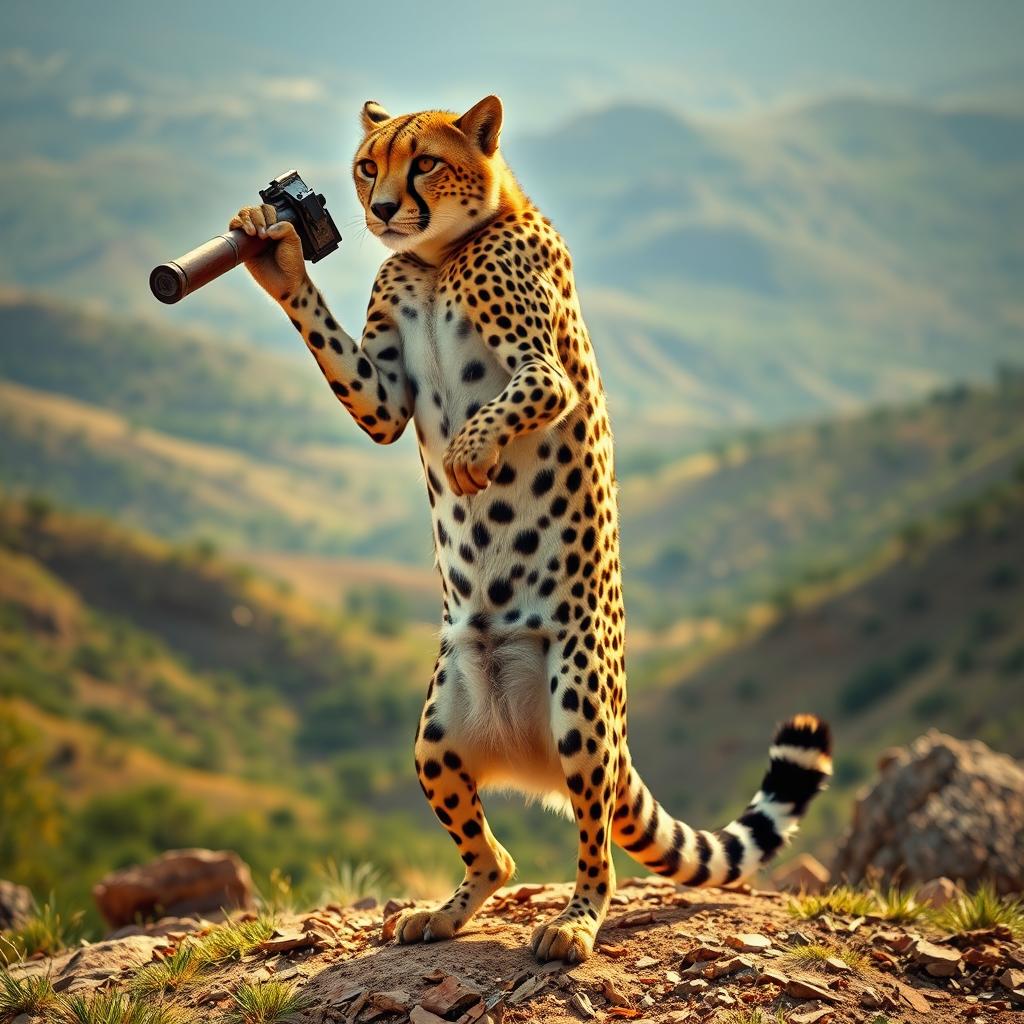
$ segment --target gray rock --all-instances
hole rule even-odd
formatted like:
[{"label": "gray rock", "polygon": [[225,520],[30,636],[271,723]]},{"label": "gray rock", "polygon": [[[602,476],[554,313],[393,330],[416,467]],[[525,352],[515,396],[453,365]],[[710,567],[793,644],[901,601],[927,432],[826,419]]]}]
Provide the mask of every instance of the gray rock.
[{"label": "gray rock", "polygon": [[932,730],[907,747],[887,752],[880,765],[880,777],[873,787],[859,795],[850,828],[840,842],[833,874],[856,883],[877,876],[884,884],[918,885],[943,876],[962,881],[968,888],[988,879],[1003,893],[1024,891],[1024,769],[1016,760],[995,752],[979,741],[962,741]]}]

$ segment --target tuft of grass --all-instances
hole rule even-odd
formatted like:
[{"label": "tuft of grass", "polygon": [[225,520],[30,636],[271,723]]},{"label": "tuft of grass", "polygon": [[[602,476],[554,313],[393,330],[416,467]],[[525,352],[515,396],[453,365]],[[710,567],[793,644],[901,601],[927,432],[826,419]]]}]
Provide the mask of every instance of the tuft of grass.
[{"label": "tuft of grass", "polygon": [[37,975],[33,977],[15,978],[7,971],[0,968],[0,1021],[6,1022],[14,1019],[20,1014],[40,1012],[52,1004],[56,998],[49,977]]},{"label": "tuft of grass", "polygon": [[875,894],[866,890],[858,890],[848,886],[838,886],[818,894],[804,894],[793,897],[788,901],[787,908],[792,915],[804,919],[810,919],[826,914],[832,914],[855,917],[868,915],[878,912],[878,906]]},{"label": "tuft of grass", "polygon": [[82,912],[76,912],[65,918],[55,909],[52,894],[50,901],[39,908],[19,927],[5,931],[0,936],[0,966],[5,966],[39,953],[49,956],[55,955],[81,938]]},{"label": "tuft of grass", "polygon": [[320,901],[323,904],[335,903],[341,906],[348,906],[366,897],[373,897],[380,900],[384,884],[384,877],[379,868],[368,862],[356,864],[349,862],[338,863],[332,859],[328,859],[320,869],[323,880],[323,890]]},{"label": "tuft of grass", "polygon": [[862,973],[867,962],[863,955],[852,949],[828,946],[820,943],[803,945],[794,945],[785,952],[784,962],[794,967],[814,969],[822,969],[829,958],[838,958],[856,973]]},{"label": "tuft of grass", "polygon": [[918,920],[927,914],[929,908],[918,902],[915,890],[903,890],[897,886],[891,886],[886,889],[877,892],[876,897],[878,904],[877,915],[887,921],[895,923],[908,923]]},{"label": "tuft of grass", "polygon": [[181,991],[197,981],[201,968],[194,946],[183,944],[171,956],[144,967],[137,971],[129,983],[129,988],[132,993],[143,997],[153,997]]},{"label": "tuft of grass", "polygon": [[952,933],[961,933],[1003,925],[1009,928],[1017,940],[1024,940],[1024,902],[1018,897],[1000,896],[992,884],[984,883],[973,892],[962,895],[933,914],[932,921],[937,927]]},{"label": "tuft of grass", "polygon": [[48,1014],[48,1024],[185,1024],[180,1012],[162,1004],[142,1000],[120,992],[107,991],[86,996],[76,995],[60,997]]},{"label": "tuft of grass", "polygon": [[294,990],[294,986],[281,982],[268,981],[259,985],[244,981],[232,995],[236,1007],[225,1016],[225,1024],[286,1024],[294,1019],[299,1012],[309,1005],[309,999]]},{"label": "tuft of grass", "polygon": [[261,943],[270,938],[274,931],[274,923],[272,918],[262,915],[252,920],[236,922],[230,921],[213,929],[204,936],[196,940],[190,940],[190,947],[198,969],[233,959],[238,959],[251,952]]},{"label": "tuft of grass", "polygon": [[773,1010],[758,1007],[753,1009],[735,1010],[729,1011],[721,1017],[716,1017],[716,1021],[720,1021],[723,1024],[786,1024],[783,1008]]}]

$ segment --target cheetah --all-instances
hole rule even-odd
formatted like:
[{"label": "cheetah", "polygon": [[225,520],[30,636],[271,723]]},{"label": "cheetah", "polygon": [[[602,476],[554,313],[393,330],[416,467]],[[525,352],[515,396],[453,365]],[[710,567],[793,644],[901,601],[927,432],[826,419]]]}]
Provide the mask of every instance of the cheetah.
[{"label": "cheetah", "polygon": [[241,208],[229,225],[277,242],[247,268],[293,322],[337,398],[372,441],[391,445],[413,421],[430,509],[443,604],[439,649],[415,738],[415,769],[430,807],[457,847],[466,873],[449,900],[435,909],[405,911],[394,929],[398,943],[449,939],[514,875],[514,860],[491,833],[479,794],[486,788],[513,788],[567,809],[579,830],[575,892],[561,913],[535,930],[530,946],[539,960],[583,961],[590,953],[614,892],[613,840],[649,870],[688,886],[726,886],[739,883],[778,852],[832,772],[828,725],[806,713],[778,728],[760,789],[737,819],[715,831],[697,830],[665,813],[633,767],[626,732],[625,631],[612,434],[595,353],[584,323],[567,246],[522,190],[498,150],[504,108],[490,95],[462,114],[433,110],[394,117],[373,100],[361,107],[363,135],[351,169],[367,227],[391,252],[375,278],[360,342],[342,330],[306,271],[295,230],[266,205]]}]

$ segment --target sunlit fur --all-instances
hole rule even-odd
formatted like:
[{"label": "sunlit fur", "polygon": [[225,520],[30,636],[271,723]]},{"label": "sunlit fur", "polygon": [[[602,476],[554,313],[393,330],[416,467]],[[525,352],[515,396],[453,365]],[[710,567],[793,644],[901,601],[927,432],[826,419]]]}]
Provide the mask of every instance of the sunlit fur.
[{"label": "sunlit fur", "polygon": [[[517,210],[527,201],[497,148],[503,111],[498,97],[489,96],[462,115],[437,110],[393,117],[372,101],[364,106],[362,119],[365,135],[353,159],[353,174],[357,195],[363,205],[368,229],[395,252],[413,252],[432,263],[450,247],[500,214]],[[373,204],[394,202],[400,205],[387,224],[372,211]],[[435,168],[425,173],[417,172],[416,161],[424,156],[438,161]],[[365,173],[366,161],[374,164],[376,174]]]}]

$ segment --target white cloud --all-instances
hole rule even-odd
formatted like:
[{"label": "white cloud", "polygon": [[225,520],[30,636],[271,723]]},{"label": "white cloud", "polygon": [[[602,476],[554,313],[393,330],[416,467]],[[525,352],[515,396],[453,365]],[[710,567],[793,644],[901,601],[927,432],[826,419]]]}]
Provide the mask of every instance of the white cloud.
[{"label": "white cloud", "polygon": [[25,78],[29,78],[37,81],[53,77],[67,64],[67,53],[57,52],[43,56],[34,55],[23,49],[16,49],[0,52],[0,67],[7,67],[21,73]]},{"label": "white cloud", "polygon": [[309,77],[273,77],[260,80],[259,85],[260,92],[268,99],[295,103],[310,103],[318,101],[324,97],[325,91],[322,84],[319,80]]}]

